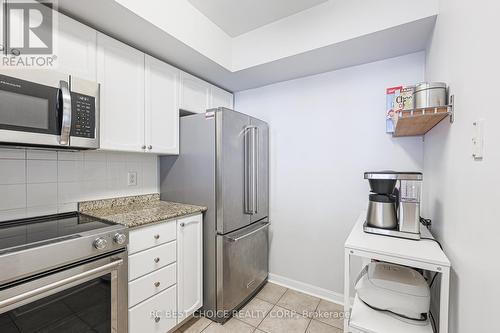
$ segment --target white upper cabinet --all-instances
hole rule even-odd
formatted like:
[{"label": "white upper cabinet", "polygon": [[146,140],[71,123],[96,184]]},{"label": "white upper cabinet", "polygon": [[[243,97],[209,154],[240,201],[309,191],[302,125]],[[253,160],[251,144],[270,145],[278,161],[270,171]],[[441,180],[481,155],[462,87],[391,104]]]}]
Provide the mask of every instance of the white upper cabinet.
[{"label": "white upper cabinet", "polygon": [[96,50],[97,38],[97,32],[93,29],[78,22],[62,14],[58,14],[57,44],[55,48],[54,53],[57,57],[56,63],[58,71],[65,73],[84,79],[92,81],[96,81],[96,62],[97,54]]},{"label": "white upper cabinet", "polygon": [[210,91],[211,85],[204,81],[185,72],[181,72],[180,100],[180,109],[191,112],[198,113],[204,113],[210,106]]},{"label": "white upper cabinet", "polygon": [[203,243],[202,214],[179,219],[177,222],[177,256],[178,282],[177,286],[178,298],[177,296],[178,308],[179,322],[187,318],[203,305]]},{"label": "white upper cabinet", "polygon": [[233,94],[226,91],[215,86],[211,86],[211,99],[210,106],[211,108],[224,107],[226,108],[233,109]]},{"label": "white upper cabinet", "polygon": [[180,70],[171,66],[146,54],[145,63],[145,73],[146,77],[145,84],[146,98],[145,121],[146,148],[148,152],[160,154],[179,154],[179,90]]},{"label": "white upper cabinet", "polygon": [[103,34],[98,33],[97,40],[97,80],[101,85],[100,97],[101,99],[100,122],[101,140],[100,144],[101,149],[136,152],[145,150],[144,122],[145,112],[145,80],[144,53]]}]

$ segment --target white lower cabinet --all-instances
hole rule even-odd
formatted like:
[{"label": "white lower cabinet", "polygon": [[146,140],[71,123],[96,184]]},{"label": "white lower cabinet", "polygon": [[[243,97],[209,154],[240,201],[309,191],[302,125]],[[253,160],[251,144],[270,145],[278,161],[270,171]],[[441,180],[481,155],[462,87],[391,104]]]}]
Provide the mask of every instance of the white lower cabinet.
[{"label": "white lower cabinet", "polygon": [[148,249],[143,251],[129,256],[129,281],[145,275],[151,272],[166,266],[172,263],[176,262],[176,241],[172,242]]},{"label": "white lower cabinet", "polygon": [[178,271],[178,310],[180,319],[184,319],[192,314],[203,305],[202,299],[203,291],[203,276],[202,271],[203,265],[202,261],[203,247],[202,239],[203,239],[202,219],[201,215],[198,215],[177,220]]},{"label": "white lower cabinet", "polygon": [[147,300],[129,309],[129,332],[138,333],[165,333],[177,325],[177,319],[175,315],[176,309],[176,297],[177,289],[175,285]]},{"label": "white lower cabinet", "polygon": [[135,280],[129,283],[129,291],[128,298],[129,308],[141,302],[144,298],[148,298],[155,295],[164,290],[176,284],[177,280],[177,273],[176,264],[174,263]]},{"label": "white lower cabinet", "polygon": [[150,226],[134,229],[129,232],[129,284],[128,293],[129,321],[129,333],[158,332],[165,333],[180,324],[202,306],[202,287],[203,283],[202,262],[202,240],[203,236],[202,225],[202,214],[163,222]]}]

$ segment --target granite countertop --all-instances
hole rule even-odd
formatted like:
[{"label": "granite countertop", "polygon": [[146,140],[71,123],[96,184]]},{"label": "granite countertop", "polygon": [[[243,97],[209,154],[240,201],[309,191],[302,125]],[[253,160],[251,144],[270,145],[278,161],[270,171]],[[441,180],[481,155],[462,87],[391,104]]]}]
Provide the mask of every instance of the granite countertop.
[{"label": "granite countertop", "polygon": [[85,214],[124,225],[130,228],[134,228],[161,221],[203,212],[207,210],[206,207],[165,201],[161,201],[158,193],[153,194],[142,195],[91,201],[79,202],[79,211]]}]

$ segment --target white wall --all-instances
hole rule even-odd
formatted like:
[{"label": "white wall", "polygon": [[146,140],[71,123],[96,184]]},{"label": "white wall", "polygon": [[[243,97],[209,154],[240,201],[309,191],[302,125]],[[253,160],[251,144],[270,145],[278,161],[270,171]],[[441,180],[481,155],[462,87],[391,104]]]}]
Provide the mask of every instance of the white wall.
[{"label": "white wall", "polygon": [[422,154],[423,144],[421,138],[404,138],[394,139],[385,133],[385,89],[394,85],[420,82],[424,77],[424,53],[417,53],[401,57],[280,83],[238,93],[235,97],[236,109],[267,121],[270,127],[270,192],[271,240],[270,273],[338,293],[343,292],[343,243],[361,211],[367,208],[368,184],[363,178],[363,171],[390,169],[420,171],[423,166]]},{"label": "white wall", "polygon": [[[481,332],[500,332],[500,324],[498,320],[500,289],[500,269],[498,263],[500,236],[500,206],[498,202],[500,195],[500,146],[500,110],[496,102],[498,82],[500,75],[500,47],[498,42],[500,3],[495,1],[440,0],[440,13],[428,51],[426,71],[427,79],[448,82],[456,102],[456,121],[451,125],[447,122],[442,123],[427,134],[424,147],[424,172],[426,215],[433,219],[433,230],[441,242],[452,263],[450,326],[450,332],[458,333]],[[485,159],[481,162],[475,162],[472,157],[471,145],[473,130],[473,120],[485,119]]]},{"label": "white wall", "polygon": [[[158,192],[158,161],[156,155],[93,151],[85,152],[63,152],[36,150],[14,149],[0,149],[0,221],[19,218],[76,210],[79,201]],[[127,175],[129,171],[137,171],[137,186],[127,186]]]}]

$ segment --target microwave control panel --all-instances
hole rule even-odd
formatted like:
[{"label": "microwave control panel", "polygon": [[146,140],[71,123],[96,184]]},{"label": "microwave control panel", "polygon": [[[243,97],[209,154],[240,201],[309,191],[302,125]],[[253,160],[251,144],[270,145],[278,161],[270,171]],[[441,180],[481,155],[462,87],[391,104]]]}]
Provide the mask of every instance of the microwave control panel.
[{"label": "microwave control panel", "polygon": [[72,108],[73,112],[72,117],[72,125],[71,136],[86,138],[95,138],[95,124],[96,122],[95,97],[85,95],[73,92],[71,93],[72,103]]}]

